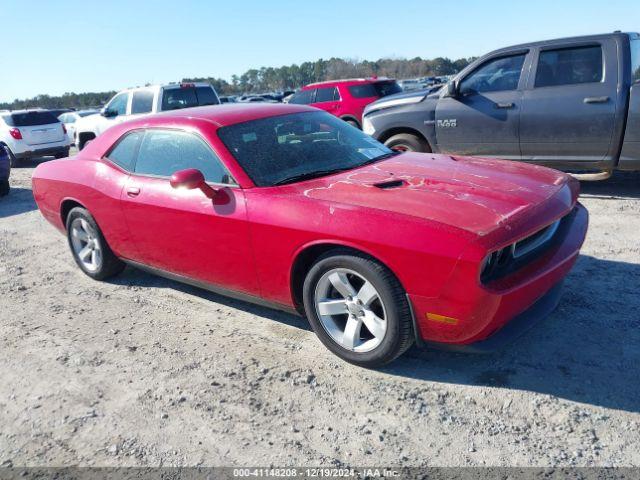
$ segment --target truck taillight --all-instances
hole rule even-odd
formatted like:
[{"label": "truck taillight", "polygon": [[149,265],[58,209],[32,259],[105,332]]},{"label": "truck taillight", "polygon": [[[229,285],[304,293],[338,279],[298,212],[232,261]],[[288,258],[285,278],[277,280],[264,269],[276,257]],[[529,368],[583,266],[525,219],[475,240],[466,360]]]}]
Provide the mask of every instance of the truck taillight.
[{"label": "truck taillight", "polygon": [[9,131],[10,135],[15,139],[17,140],[21,140],[23,138],[21,133],[19,129],[17,128],[11,128]]},{"label": "truck taillight", "polygon": [[194,88],[195,86],[195,84],[193,83],[181,83],[180,86],[180,88]]}]

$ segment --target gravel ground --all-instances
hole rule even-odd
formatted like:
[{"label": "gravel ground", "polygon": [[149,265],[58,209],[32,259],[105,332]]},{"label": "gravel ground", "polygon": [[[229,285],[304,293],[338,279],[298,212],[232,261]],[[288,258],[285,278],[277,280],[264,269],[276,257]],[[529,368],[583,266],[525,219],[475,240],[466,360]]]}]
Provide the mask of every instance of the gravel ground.
[{"label": "gravel ground", "polygon": [[303,319],[225,298],[131,269],[106,284],[90,280],[75,266],[64,239],[39,215],[31,194],[30,179],[34,163],[12,171],[12,192],[0,205],[0,466],[164,466],[333,465],[456,466],[484,465],[499,466],[640,466],[640,295],[640,174],[618,175],[606,182],[583,185],[583,201],[591,213],[591,228],[581,257],[567,280],[561,307],[527,336],[496,355],[480,356],[415,350],[381,371],[367,371],[342,362],[321,346]]}]

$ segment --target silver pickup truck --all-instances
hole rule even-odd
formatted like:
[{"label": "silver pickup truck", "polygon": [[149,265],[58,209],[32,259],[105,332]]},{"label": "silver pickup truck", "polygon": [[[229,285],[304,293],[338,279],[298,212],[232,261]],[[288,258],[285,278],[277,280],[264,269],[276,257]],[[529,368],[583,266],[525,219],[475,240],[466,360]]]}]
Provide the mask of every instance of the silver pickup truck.
[{"label": "silver pickup truck", "polygon": [[636,33],[616,33],[552,40],[508,47],[487,54],[472,63],[436,93],[414,92],[386,97],[369,105],[364,111],[363,130],[394,149],[496,157],[542,164],[570,171],[592,171],[591,179],[606,178],[612,170],[640,170],[640,36]]}]

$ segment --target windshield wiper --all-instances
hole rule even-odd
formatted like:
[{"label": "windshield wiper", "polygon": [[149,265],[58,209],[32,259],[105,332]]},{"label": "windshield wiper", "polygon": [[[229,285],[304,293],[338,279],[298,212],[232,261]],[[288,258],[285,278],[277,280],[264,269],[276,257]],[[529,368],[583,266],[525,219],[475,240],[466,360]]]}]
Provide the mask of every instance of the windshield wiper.
[{"label": "windshield wiper", "polygon": [[357,167],[343,167],[341,168],[331,169],[308,172],[306,172],[287,177],[278,181],[273,184],[274,186],[281,185],[324,176],[344,171],[349,170]]}]

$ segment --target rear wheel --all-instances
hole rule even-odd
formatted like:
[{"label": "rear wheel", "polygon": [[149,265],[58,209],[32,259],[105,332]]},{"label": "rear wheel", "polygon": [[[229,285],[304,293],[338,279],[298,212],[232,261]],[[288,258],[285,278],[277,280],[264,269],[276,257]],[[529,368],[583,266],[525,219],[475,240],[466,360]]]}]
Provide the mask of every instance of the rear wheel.
[{"label": "rear wheel", "polygon": [[97,280],[102,280],[117,274],[123,270],[125,265],[111,250],[95,220],[87,210],[77,206],[69,212],[66,223],[68,240],[74,259],[79,267],[90,277]]},{"label": "rear wheel", "polygon": [[405,133],[394,135],[384,142],[386,146],[394,150],[403,151],[418,152],[431,153],[431,150],[427,142],[421,138],[412,134]]},{"label": "rear wheel", "polygon": [[404,290],[393,274],[384,266],[372,259],[344,250],[336,250],[321,257],[307,274],[303,289],[305,312],[316,334],[327,348],[346,361],[368,368],[378,367],[389,363],[407,350],[413,343],[413,331],[411,315]]},{"label": "rear wheel", "polygon": [[0,181],[0,198],[1,196],[5,196],[9,193],[10,189],[10,186],[9,181],[10,180],[7,179]]}]

